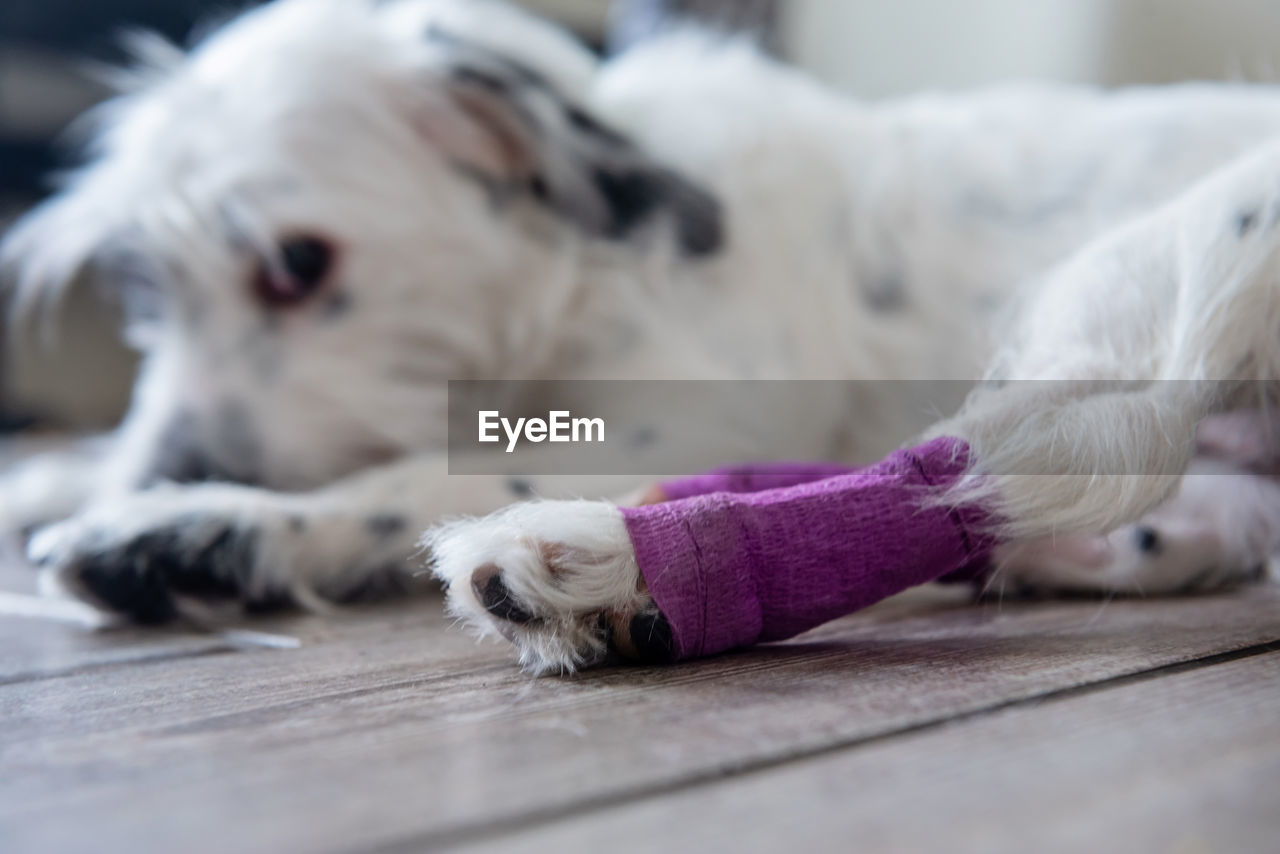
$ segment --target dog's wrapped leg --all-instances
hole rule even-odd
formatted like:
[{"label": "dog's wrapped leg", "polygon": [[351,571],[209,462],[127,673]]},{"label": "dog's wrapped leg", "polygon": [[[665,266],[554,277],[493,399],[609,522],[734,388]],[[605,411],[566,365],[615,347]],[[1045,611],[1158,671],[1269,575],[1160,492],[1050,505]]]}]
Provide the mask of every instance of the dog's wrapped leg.
[{"label": "dog's wrapped leg", "polygon": [[[611,649],[624,657],[652,661],[678,660],[790,637],[908,588],[943,577],[981,573],[993,546],[989,521],[978,509],[948,507],[938,501],[969,467],[967,446],[950,438],[898,453],[864,470],[809,470],[799,483],[760,491],[722,491],[624,510],[600,502],[540,502],[515,506],[490,518],[452,523],[427,535],[437,575],[449,584],[452,610],[484,631],[495,631],[518,645],[524,665],[539,672],[574,669],[603,661]],[[701,483],[743,486],[761,482],[722,472]]]},{"label": "dog's wrapped leg", "polygon": [[792,636],[912,587],[944,576],[984,570],[992,545],[982,513],[971,508],[949,508],[931,501],[967,470],[967,448],[951,440],[941,439],[917,448],[898,452],[874,467],[760,492],[719,493],[623,511],[641,574],[658,607],[671,624],[675,658],[688,658]]},{"label": "dog's wrapped leg", "polygon": [[642,503],[651,504],[717,493],[747,493],[784,488],[854,473],[861,469],[834,463],[776,463],[723,468],[702,474],[666,481],[658,484],[646,493],[649,499]]}]

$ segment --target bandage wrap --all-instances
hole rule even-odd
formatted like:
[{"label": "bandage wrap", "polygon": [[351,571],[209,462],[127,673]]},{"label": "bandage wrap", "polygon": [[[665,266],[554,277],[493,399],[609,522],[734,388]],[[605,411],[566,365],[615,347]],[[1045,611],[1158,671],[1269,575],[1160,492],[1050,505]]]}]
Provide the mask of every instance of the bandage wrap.
[{"label": "bandage wrap", "polygon": [[663,485],[664,492],[676,501],[623,510],[640,569],[656,603],[671,624],[678,658],[692,658],[758,643],[786,639],[923,582],[979,577],[985,570],[995,539],[985,532],[990,522],[980,510],[929,504],[966,471],[969,461],[968,447],[961,441],[945,437],[916,448],[897,452],[875,466],[857,470],[832,466],[775,466],[724,471]]}]

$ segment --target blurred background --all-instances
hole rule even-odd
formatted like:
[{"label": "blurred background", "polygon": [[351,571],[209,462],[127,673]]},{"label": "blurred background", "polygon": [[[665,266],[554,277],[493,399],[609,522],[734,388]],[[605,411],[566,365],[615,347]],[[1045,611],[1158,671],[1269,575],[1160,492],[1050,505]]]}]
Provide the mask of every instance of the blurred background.
[{"label": "blurred background", "polygon": [[[1028,77],[1113,86],[1199,79],[1273,80],[1280,65],[1280,0],[827,0],[523,0],[523,4],[563,22],[603,53],[621,50],[677,17],[692,17],[757,32],[769,49],[857,97],[882,98],[927,89],[962,89],[1007,79]],[[124,27],[149,27],[182,42],[204,23],[253,4],[195,0],[0,0],[0,226],[46,192],[49,172],[67,160],[55,142],[71,118],[106,94],[83,73],[83,60],[118,60],[114,38]],[[42,347],[34,335],[0,332],[0,431],[35,421],[56,426],[103,427],[115,422],[125,403],[133,369],[132,357],[116,342],[114,309],[91,292],[74,294],[62,310],[54,346]]]}]

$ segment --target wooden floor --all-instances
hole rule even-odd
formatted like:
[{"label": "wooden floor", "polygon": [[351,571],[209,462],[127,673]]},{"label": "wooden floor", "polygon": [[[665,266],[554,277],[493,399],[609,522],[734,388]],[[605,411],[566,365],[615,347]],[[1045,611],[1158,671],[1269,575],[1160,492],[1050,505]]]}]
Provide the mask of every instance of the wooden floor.
[{"label": "wooden floor", "polygon": [[[920,591],[783,645],[668,669],[612,669],[564,679],[529,680],[514,669],[507,648],[475,644],[447,623],[436,599],[349,613],[337,620],[277,616],[253,626],[301,639],[299,649],[241,649],[213,635],[127,631],[96,634],[31,620],[0,618],[0,852],[340,852],[444,849],[542,851],[975,851],[1274,852],[1280,850],[1280,587],[1268,586],[1223,597],[1163,601],[972,604],[958,591]],[[0,569],[0,589],[32,589],[27,572]]]}]

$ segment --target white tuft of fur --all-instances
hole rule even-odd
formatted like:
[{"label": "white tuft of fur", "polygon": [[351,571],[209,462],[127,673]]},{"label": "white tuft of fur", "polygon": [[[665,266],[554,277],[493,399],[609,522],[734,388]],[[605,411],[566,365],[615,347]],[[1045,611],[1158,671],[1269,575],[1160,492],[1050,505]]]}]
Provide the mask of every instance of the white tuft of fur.
[{"label": "white tuft of fur", "polygon": [[994,365],[1003,388],[976,390],[960,414],[930,431],[965,438],[978,464],[974,475],[961,484],[954,497],[984,502],[996,512],[1003,533],[1018,540],[1074,531],[1108,531],[1137,518],[1171,496],[1193,455],[1196,427],[1205,417],[1240,403],[1240,395],[1255,392],[1259,381],[1274,382],[1280,351],[1275,330],[1280,326],[1280,248],[1271,223],[1250,231],[1239,224],[1246,212],[1271,217],[1280,209],[1280,145],[1270,145],[1209,178],[1172,203],[1089,246],[1029,294]]}]

